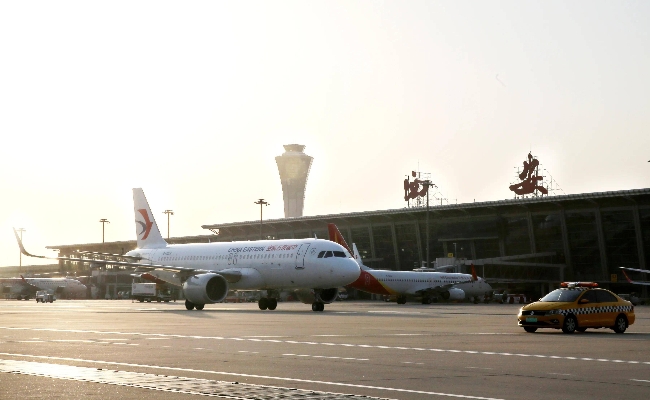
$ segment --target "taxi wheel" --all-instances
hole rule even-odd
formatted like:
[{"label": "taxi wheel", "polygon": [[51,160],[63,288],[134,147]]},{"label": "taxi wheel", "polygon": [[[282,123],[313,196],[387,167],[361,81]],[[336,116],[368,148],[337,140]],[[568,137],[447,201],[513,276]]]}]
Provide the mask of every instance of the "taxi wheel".
[{"label": "taxi wheel", "polygon": [[620,315],[616,318],[615,323],[613,329],[616,333],[624,333],[627,327],[627,322],[626,318],[622,315]]},{"label": "taxi wheel", "polygon": [[569,315],[565,317],[564,322],[562,327],[562,331],[567,334],[571,334],[574,333],[577,327],[577,323],[576,319],[573,315]]},{"label": "taxi wheel", "polygon": [[529,333],[533,333],[537,331],[538,328],[536,327],[525,326],[524,329],[525,331]]}]

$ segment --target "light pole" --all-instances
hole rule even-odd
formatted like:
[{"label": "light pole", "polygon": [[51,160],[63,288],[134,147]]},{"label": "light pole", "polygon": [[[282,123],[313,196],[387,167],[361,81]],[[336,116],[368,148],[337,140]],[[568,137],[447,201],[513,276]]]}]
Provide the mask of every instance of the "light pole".
[{"label": "light pole", "polygon": [[105,228],[104,230],[105,223],[109,223],[111,222],[104,218],[103,218],[98,221],[101,223],[102,223],[102,243],[104,243],[105,235]]},{"label": "light pole", "polygon": [[265,201],[261,198],[256,202],[253,203],[255,204],[259,204],[260,206],[260,240],[262,240],[262,214],[263,206],[265,205],[267,206],[271,204]]},{"label": "light pole", "polygon": [[162,213],[167,214],[168,224],[168,233],[167,237],[169,240],[170,234],[170,215],[174,215],[173,210],[166,210]]},{"label": "light pole", "polygon": [[[22,243],[23,233],[25,231],[27,230],[23,228],[18,228],[17,231],[20,232],[20,237]],[[19,272],[21,272],[22,262],[22,250],[20,250],[19,268]]]}]

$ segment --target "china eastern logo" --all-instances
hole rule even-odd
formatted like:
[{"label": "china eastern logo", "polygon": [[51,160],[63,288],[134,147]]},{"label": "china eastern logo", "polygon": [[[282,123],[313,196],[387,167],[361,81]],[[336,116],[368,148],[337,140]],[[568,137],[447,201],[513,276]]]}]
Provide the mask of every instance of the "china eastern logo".
[{"label": "china eastern logo", "polygon": [[143,216],[145,222],[140,221],[136,220],[135,222],[141,226],[142,227],[142,231],[137,234],[139,235],[143,235],[141,239],[146,240],[150,232],[153,225],[153,222],[150,221],[148,214],[146,210],[147,209],[138,209],[140,210],[136,210]]}]

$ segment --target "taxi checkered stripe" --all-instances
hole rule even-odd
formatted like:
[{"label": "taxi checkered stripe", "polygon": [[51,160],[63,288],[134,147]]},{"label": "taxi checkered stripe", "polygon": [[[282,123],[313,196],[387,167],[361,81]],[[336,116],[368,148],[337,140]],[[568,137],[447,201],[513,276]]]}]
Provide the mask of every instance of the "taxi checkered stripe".
[{"label": "taxi checkered stripe", "polygon": [[570,309],[560,310],[560,314],[564,315],[573,314],[575,315],[580,314],[588,314],[608,312],[628,312],[632,310],[632,306],[603,306],[601,307],[594,307],[576,308]]}]

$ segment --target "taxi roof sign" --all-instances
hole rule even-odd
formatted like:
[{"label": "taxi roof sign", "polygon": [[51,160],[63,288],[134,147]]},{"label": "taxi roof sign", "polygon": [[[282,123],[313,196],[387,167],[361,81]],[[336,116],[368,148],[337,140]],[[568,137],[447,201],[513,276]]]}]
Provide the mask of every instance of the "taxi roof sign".
[{"label": "taxi roof sign", "polygon": [[598,287],[598,284],[594,282],[562,282],[560,286],[562,287],[566,287],[571,288],[578,287],[593,288]]}]

